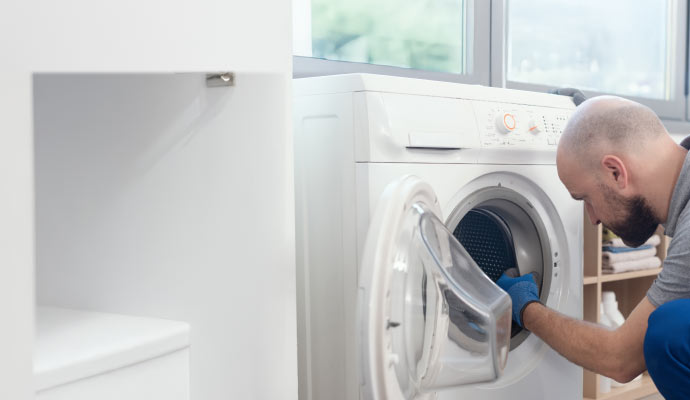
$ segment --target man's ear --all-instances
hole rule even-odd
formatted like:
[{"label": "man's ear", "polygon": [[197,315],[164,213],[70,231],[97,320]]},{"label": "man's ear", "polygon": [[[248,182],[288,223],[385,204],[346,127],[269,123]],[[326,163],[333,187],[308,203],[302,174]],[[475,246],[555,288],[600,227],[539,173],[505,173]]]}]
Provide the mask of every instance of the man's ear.
[{"label": "man's ear", "polygon": [[626,167],[622,160],[618,157],[613,155],[604,155],[601,161],[601,164],[604,169],[604,180],[616,186],[619,190],[623,190],[627,188],[629,184],[629,175]]}]

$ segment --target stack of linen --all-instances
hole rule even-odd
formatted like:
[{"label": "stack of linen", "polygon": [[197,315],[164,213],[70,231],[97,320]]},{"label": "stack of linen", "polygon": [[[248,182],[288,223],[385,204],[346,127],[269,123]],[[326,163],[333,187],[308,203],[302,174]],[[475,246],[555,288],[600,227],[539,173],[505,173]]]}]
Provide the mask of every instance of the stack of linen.
[{"label": "stack of linen", "polygon": [[604,228],[602,248],[602,269],[603,273],[617,273],[647,269],[657,268],[661,266],[661,260],[656,255],[657,250],[656,248],[660,243],[660,237],[656,234],[651,237],[642,245],[635,248],[626,246],[620,238],[615,236],[611,232]]}]

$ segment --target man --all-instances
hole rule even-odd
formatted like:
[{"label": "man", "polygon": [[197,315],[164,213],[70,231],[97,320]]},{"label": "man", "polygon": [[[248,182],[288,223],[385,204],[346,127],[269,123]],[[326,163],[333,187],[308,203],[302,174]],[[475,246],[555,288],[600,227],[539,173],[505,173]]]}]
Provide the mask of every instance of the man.
[{"label": "man", "polygon": [[678,145],[673,141],[656,115],[648,108],[635,102],[612,96],[602,96],[587,100],[576,109],[563,132],[557,151],[557,166],[559,177],[574,199],[583,201],[592,224],[603,223],[623,239],[627,246],[640,246],[653,234],[658,224],[663,224],[667,235],[673,237],[661,273],[622,326],[615,330],[565,316],[540,304],[536,285],[530,274],[517,278],[503,277],[497,282],[513,299],[513,320],[538,336],[567,359],[590,370],[622,382],[629,381],[647,369],[661,394],[668,399],[690,399],[690,204],[690,159],[687,148]]}]

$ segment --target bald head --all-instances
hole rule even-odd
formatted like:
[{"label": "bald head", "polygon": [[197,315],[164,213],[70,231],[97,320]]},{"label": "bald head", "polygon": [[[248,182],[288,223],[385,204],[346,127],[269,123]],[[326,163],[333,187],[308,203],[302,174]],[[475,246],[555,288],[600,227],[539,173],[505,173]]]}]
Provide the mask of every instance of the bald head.
[{"label": "bald head", "polygon": [[612,96],[599,96],[583,102],[575,111],[565,128],[558,147],[559,158],[573,156],[582,166],[592,167],[597,164],[602,154],[613,152],[624,154],[638,154],[644,150],[649,141],[657,139],[667,134],[664,126],[654,112],[646,106],[623,98]]},{"label": "bald head", "polygon": [[649,108],[631,101],[611,96],[602,96],[585,101],[576,109],[564,130],[557,152],[557,168],[559,177],[573,198],[584,201],[586,211],[592,223],[602,222],[623,238],[625,243],[635,246],[644,242],[655,230],[658,224],[667,221],[671,197],[688,154],[686,149],[675,143],[658,118]]}]

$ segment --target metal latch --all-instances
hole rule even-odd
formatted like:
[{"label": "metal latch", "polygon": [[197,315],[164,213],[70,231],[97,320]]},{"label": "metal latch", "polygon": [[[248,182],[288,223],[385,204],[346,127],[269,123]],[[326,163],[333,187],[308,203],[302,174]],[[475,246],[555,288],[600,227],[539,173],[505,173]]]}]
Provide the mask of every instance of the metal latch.
[{"label": "metal latch", "polygon": [[235,76],[233,72],[223,72],[219,73],[206,74],[206,87],[220,87],[235,86]]}]

